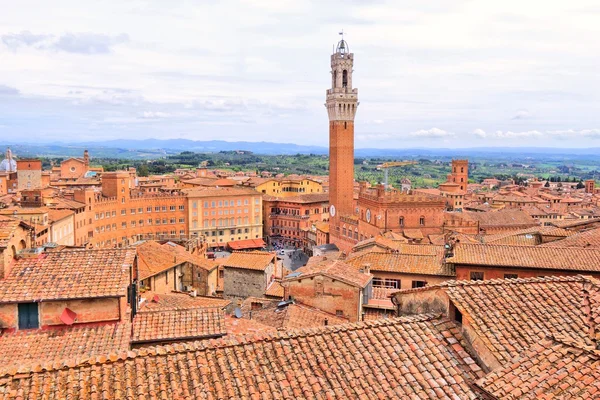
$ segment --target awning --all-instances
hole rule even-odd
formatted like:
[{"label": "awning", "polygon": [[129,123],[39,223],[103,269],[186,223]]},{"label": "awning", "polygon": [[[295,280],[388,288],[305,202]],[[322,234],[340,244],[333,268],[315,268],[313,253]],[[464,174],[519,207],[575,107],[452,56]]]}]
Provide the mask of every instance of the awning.
[{"label": "awning", "polygon": [[237,250],[252,249],[261,248],[265,247],[265,243],[263,239],[245,239],[247,240],[231,241],[227,245],[233,250]]}]

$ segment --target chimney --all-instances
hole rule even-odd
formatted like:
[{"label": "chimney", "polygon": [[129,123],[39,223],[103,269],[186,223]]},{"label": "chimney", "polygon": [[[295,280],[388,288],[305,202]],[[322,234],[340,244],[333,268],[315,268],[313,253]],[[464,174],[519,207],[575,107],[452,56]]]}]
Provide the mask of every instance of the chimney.
[{"label": "chimney", "polygon": [[359,268],[359,272],[366,274],[370,274],[371,263],[363,263],[360,269]]}]

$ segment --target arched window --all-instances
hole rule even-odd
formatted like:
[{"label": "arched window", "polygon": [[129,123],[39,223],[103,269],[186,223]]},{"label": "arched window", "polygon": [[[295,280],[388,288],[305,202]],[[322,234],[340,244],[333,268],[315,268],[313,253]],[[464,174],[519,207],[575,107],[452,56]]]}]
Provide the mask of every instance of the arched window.
[{"label": "arched window", "polygon": [[348,75],[347,70],[343,70],[342,83],[342,87],[347,87],[348,79]]},{"label": "arched window", "polygon": [[423,216],[421,216],[419,222],[421,226],[424,226],[425,224],[425,217]]},{"label": "arched window", "polygon": [[333,74],[333,88],[336,88],[337,84],[337,71],[334,71]]},{"label": "arched window", "polygon": [[461,173],[465,172],[464,171],[464,167],[461,167]]},{"label": "arched window", "polygon": [[404,218],[402,215],[399,219],[399,226],[402,227],[404,226]]}]

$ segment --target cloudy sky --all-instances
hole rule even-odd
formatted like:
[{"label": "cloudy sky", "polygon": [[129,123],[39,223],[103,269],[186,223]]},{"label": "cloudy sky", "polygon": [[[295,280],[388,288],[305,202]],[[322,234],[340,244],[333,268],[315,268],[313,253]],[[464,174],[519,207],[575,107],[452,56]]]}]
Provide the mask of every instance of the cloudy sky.
[{"label": "cloudy sky", "polygon": [[330,81],[329,56],[342,28],[355,58],[354,84],[359,90],[360,105],[356,117],[356,147],[445,147],[524,146],[583,147],[600,146],[600,3],[596,0],[470,0],[311,1],[307,0],[87,1],[0,0],[0,139],[12,141],[74,141],[125,138],[173,138],[266,141],[327,145],[327,115],[323,104]]}]

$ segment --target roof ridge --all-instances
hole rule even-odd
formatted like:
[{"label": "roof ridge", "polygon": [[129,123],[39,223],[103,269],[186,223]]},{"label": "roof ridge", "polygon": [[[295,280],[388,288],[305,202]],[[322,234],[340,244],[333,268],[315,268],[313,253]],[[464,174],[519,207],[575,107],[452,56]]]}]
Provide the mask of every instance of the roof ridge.
[{"label": "roof ridge", "polygon": [[21,369],[12,369],[0,372],[0,378],[12,376],[16,379],[22,378],[21,374],[29,374],[52,371],[56,371],[68,368],[74,368],[112,363],[122,360],[134,359],[141,356],[153,356],[182,353],[212,349],[221,349],[234,347],[251,343],[264,342],[322,335],[329,332],[354,331],[370,327],[381,327],[399,324],[417,323],[444,319],[443,315],[430,313],[416,315],[335,325],[331,325],[314,328],[305,328],[255,334],[245,334],[227,336],[223,338],[211,339],[186,343],[179,343],[155,346],[98,356],[87,356],[65,360],[55,363],[38,364],[34,366]]},{"label": "roof ridge", "polygon": [[583,282],[587,280],[585,276],[578,274],[580,275],[562,276],[556,276],[536,277],[526,278],[504,279],[492,279],[475,281],[467,280],[450,280],[439,284],[436,286],[443,287],[470,286],[496,285],[507,284],[543,283],[552,282]]}]

